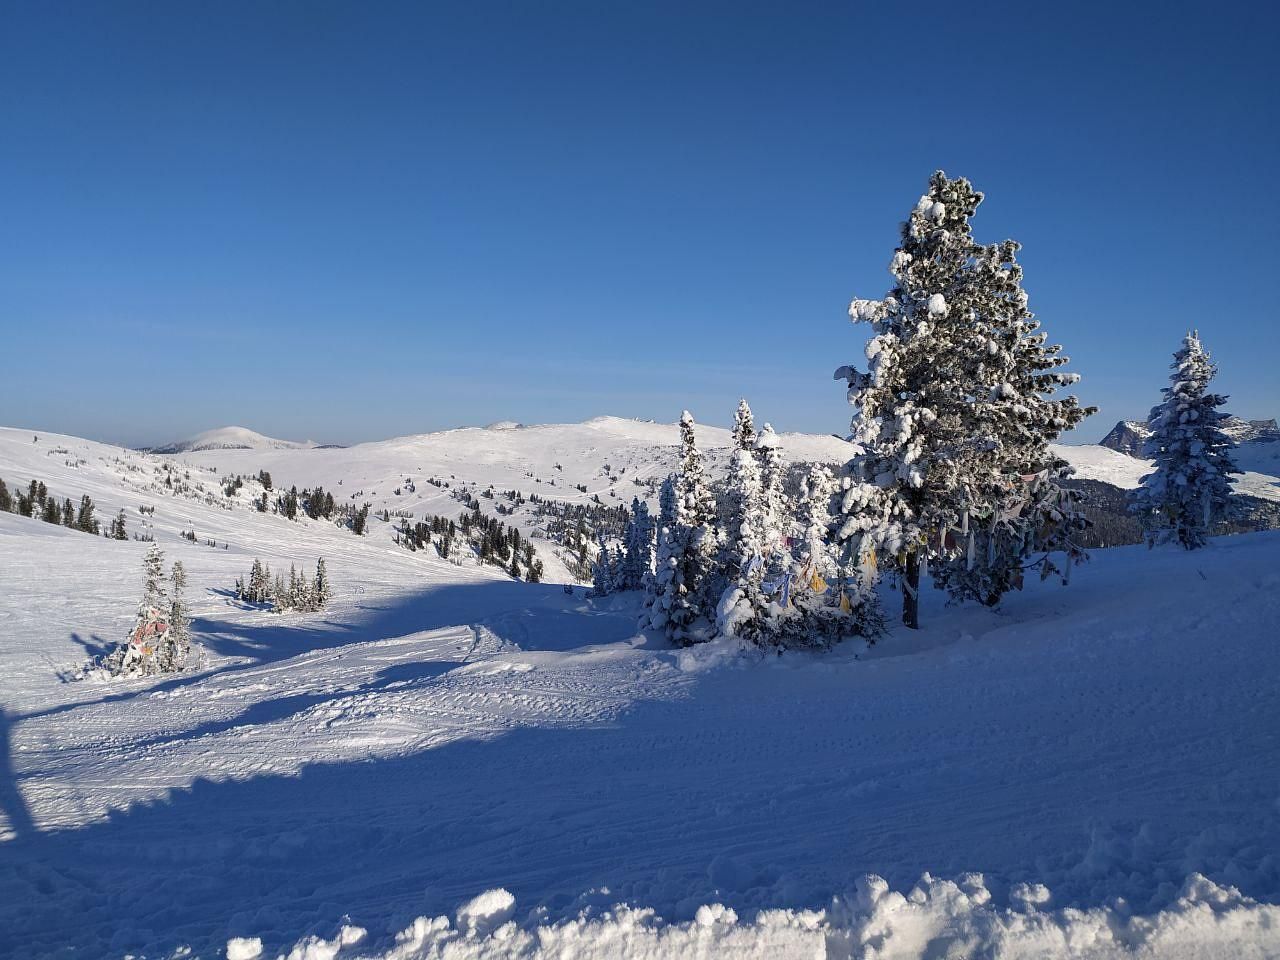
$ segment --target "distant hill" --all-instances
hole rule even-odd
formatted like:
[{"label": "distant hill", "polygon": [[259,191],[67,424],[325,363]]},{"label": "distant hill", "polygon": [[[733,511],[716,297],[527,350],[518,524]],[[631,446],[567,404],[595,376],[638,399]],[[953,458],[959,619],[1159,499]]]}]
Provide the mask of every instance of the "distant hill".
[{"label": "distant hill", "polygon": [[321,448],[319,444],[312,441],[297,442],[272,438],[244,427],[228,426],[203,432],[187,439],[149,449],[152,453],[171,454],[217,450],[296,450]]}]

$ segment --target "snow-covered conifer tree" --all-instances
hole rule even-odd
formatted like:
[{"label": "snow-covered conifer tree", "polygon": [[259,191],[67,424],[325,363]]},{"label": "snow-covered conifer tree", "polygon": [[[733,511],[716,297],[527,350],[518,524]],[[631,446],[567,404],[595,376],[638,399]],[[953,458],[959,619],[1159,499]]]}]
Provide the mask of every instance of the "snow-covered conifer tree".
[{"label": "snow-covered conifer tree", "polygon": [[1209,391],[1209,384],[1218,371],[1194,330],[1185,337],[1182,346],[1174,355],[1170,386],[1163,389],[1163,401],[1152,409],[1147,422],[1151,432],[1143,452],[1154,461],[1154,470],[1142,478],[1141,486],[1134,494],[1132,508],[1148,531],[1150,542],[1175,541],[1190,551],[1205,545],[1210,527],[1226,514],[1232,490],[1232,475],[1241,473],[1230,453],[1235,444],[1222,430],[1223,415],[1218,409],[1228,397]]},{"label": "snow-covered conifer tree", "polygon": [[783,455],[780,440],[770,424],[766,423],[760,433],[756,446],[760,465],[761,481],[761,545],[767,560],[775,551],[785,553],[785,538],[789,536],[792,510],[786,501],[784,487],[787,469],[786,461]]},{"label": "snow-covered conifer tree", "polygon": [[618,590],[636,590],[644,587],[646,577],[651,574],[653,566],[653,528],[647,505],[637,497],[633,500],[624,533],[624,552],[619,561],[619,574],[616,585]]},{"label": "snow-covered conifer tree", "polygon": [[181,670],[185,665],[189,655],[191,643],[188,610],[184,595],[187,582],[184,565],[177,560],[171,568],[170,639],[165,655],[166,663],[161,666],[165,670]]},{"label": "snow-covered conifer tree", "polygon": [[1049,444],[1096,410],[1081,406],[1075,396],[1056,397],[1057,392],[1078,382],[1078,375],[1061,371],[1069,361],[1058,344],[1049,344],[1029,308],[1015,241],[1007,241],[978,248],[966,273],[968,310],[953,347],[962,353],[956,365],[972,399],[964,422],[972,441],[959,451],[957,478],[961,496],[959,525],[938,535],[951,543],[956,554],[934,565],[934,583],[958,600],[971,599],[993,606],[1006,591],[1021,586],[1023,569],[1039,567],[1042,578],[1060,569],[1054,558],[1060,551],[1063,577],[1085,554],[1075,541],[1088,523],[1076,506],[1082,494],[1059,484],[1073,472],[1066,462],[1052,453]]},{"label": "snow-covered conifer tree", "polygon": [[668,573],[665,592],[664,629],[673,641],[686,644],[702,639],[702,621],[709,619],[714,603],[705,596],[716,553],[717,539],[714,525],[716,506],[706,477],[703,457],[696,443],[693,416],[685,410],[680,418],[681,440],[680,466],[674,481],[675,505],[674,518],[664,539],[668,563],[675,562],[675,576]]},{"label": "snow-covered conifer tree", "polygon": [[938,171],[902,228],[902,239],[889,268],[897,283],[882,301],[854,300],[848,309],[852,321],[869,323],[874,333],[865,350],[869,370],[862,374],[849,365],[836,370],[836,379],[847,379],[849,400],[857,409],[851,428],[863,451],[847,466],[842,510],[845,520],[836,533],[840,543],[860,557],[873,550],[901,573],[904,624],[917,628],[920,563],[934,551],[930,544],[938,531],[952,524],[961,508],[956,462],[969,441],[966,407],[969,401],[956,341],[964,341],[968,312],[966,272],[976,252],[969,221],[983,197],[964,179],[952,180]]},{"label": "snow-covered conifer tree", "polygon": [[674,473],[662,482],[659,493],[659,514],[654,533],[654,572],[645,588],[644,612],[641,617],[641,627],[666,630],[668,618],[667,612],[673,604],[677,586],[671,565],[673,557],[672,532],[675,527],[677,509]]},{"label": "snow-covered conifer tree", "polygon": [[636,565],[639,575],[635,588],[648,592],[654,575],[656,542],[656,526],[647,502],[634,498],[633,503],[633,512],[635,519],[635,528],[634,541],[636,553]]},{"label": "snow-covered conifer tree", "polygon": [[[165,584],[163,551],[153,542],[143,558],[143,596],[139,604],[135,622],[127,640],[117,646],[99,661],[87,668],[86,673],[109,677],[142,676],[181,670],[185,664],[185,642],[179,647],[179,634],[186,635],[185,612],[181,599],[181,590],[185,583],[185,573],[177,578],[178,600],[171,604]],[[175,610],[184,618],[179,630],[175,630],[174,615]]]},{"label": "snow-covered conifer tree", "polygon": [[736,412],[732,436],[733,446],[740,449],[754,450],[756,443],[756,435],[752,413],[746,399],[740,399]]},{"label": "snow-covered conifer tree", "polygon": [[761,586],[765,569],[764,545],[762,534],[765,519],[760,465],[751,448],[737,446],[732,455],[725,497],[727,501],[723,553],[727,562],[725,573],[728,582],[716,607],[716,630],[722,635],[754,640],[767,628],[768,601]]},{"label": "snow-covered conifer tree", "polygon": [[603,535],[599,534],[597,538],[597,552],[593,567],[593,581],[592,596],[601,597],[608,595],[613,590],[612,571],[612,561],[608,544]]},{"label": "snow-covered conifer tree", "polygon": [[330,587],[327,575],[327,570],[324,559],[320,557],[317,562],[313,588],[313,594],[319,608],[324,608],[327,604],[330,594]]},{"label": "snow-covered conifer tree", "polygon": [[148,548],[144,556],[144,594],[141,603],[167,612],[168,596],[165,584],[164,561],[163,551],[154,541]]}]

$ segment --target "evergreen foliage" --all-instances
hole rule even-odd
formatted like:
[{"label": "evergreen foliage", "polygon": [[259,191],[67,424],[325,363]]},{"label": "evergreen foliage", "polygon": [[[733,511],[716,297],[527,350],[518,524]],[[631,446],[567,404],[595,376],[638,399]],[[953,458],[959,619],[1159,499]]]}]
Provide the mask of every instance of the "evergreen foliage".
[{"label": "evergreen foliage", "polygon": [[1134,495],[1132,507],[1147,532],[1150,543],[1173,541],[1190,550],[1204,546],[1211,526],[1227,515],[1232,491],[1233,475],[1241,473],[1230,455],[1235,444],[1222,430],[1223,413],[1218,410],[1228,397],[1209,391],[1210,383],[1218,371],[1202,345],[1197,332],[1188,333],[1174,357],[1170,386],[1163,389],[1163,401],[1151,409],[1148,422],[1151,433],[1143,450],[1156,466],[1143,480]]}]

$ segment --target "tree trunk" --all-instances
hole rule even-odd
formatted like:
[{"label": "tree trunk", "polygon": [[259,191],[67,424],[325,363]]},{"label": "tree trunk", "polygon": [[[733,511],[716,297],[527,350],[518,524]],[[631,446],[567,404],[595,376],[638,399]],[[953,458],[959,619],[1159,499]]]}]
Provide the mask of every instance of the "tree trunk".
[{"label": "tree trunk", "polygon": [[903,624],[909,628],[914,629],[919,629],[919,596],[920,574],[920,559],[918,551],[912,551],[907,555],[905,571],[903,573]]}]

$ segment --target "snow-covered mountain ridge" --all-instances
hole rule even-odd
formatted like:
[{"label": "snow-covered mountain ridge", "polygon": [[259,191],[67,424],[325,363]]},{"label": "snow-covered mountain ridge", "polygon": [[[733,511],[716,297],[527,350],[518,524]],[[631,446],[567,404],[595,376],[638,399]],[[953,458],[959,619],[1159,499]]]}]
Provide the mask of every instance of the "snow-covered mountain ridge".
[{"label": "snow-covered mountain ridge", "polygon": [[[594,498],[628,503],[637,494],[644,498],[677,464],[679,425],[604,416],[575,424],[517,425],[505,423],[488,427],[467,427],[364,443],[345,448],[285,448],[188,451],[181,459],[227,472],[253,473],[264,468],[286,484],[332,488],[341,480],[348,491],[355,483],[377,508],[413,508],[406,499],[390,495],[407,477],[448,476],[482,487],[531,491],[569,501]],[[1097,480],[1131,490],[1150,469],[1150,462],[1098,444],[1055,444],[1052,449],[1074,466],[1080,479]],[[1237,492],[1280,502],[1280,443],[1257,442],[1243,445],[1237,458],[1248,472],[1237,482]],[[783,454],[792,462],[845,462],[853,453],[850,443],[832,435],[781,433]],[[697,428],[698,443],[708,454],[710,472],[717,475],[727,468],[730,430],[701,424]]]},{"label": "snow-covered mountain ridge", "polygon": [[[1239,445],[1267,444],[1280,442],[1280,430],[1275,419],[1246,420],[1230,414],[1223,419],[1222,430]],[[1120,420],[1098,444],[1132,456],[1141,456],[1142,446],[1151,433],[1145,421]],[[1246,447],[1245,459],[1251,458],[1254,451]]]}]

